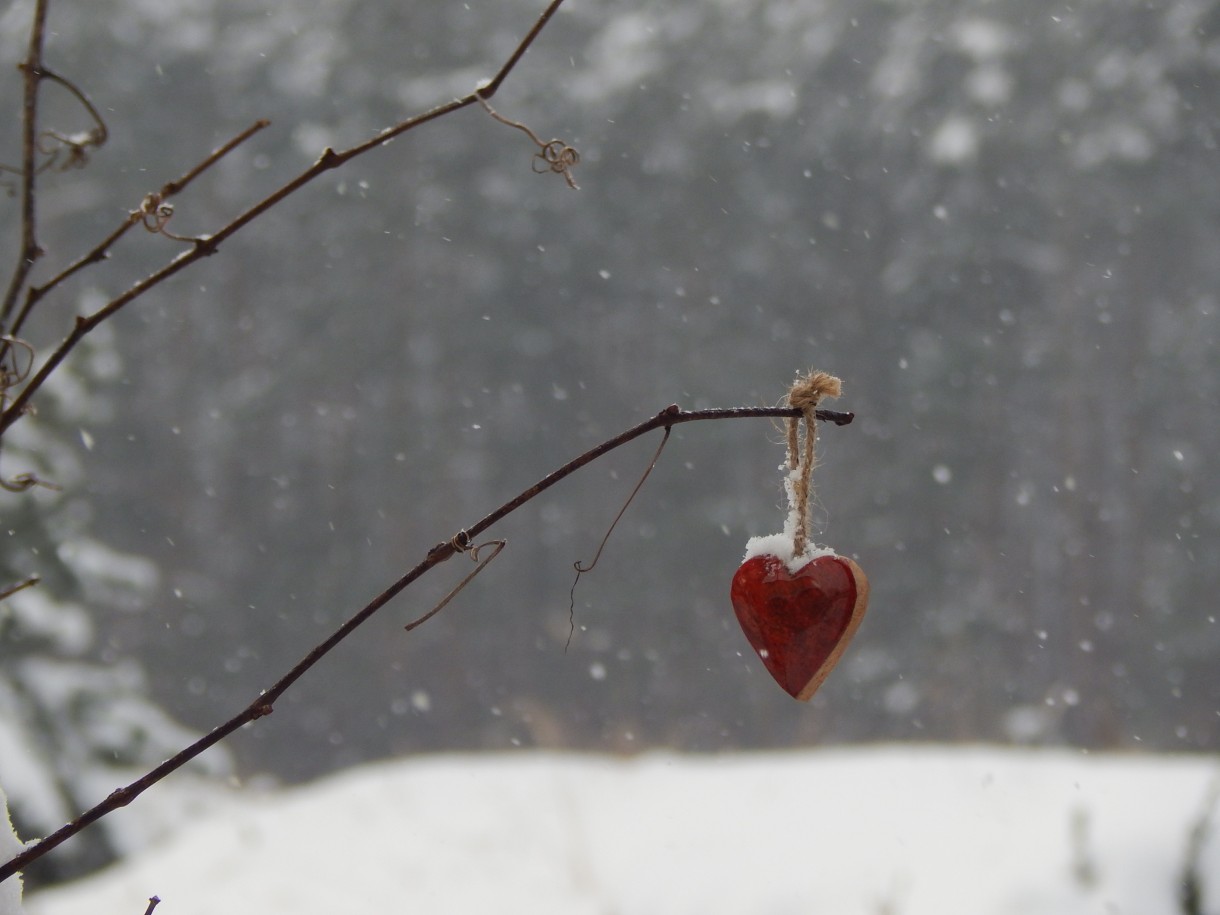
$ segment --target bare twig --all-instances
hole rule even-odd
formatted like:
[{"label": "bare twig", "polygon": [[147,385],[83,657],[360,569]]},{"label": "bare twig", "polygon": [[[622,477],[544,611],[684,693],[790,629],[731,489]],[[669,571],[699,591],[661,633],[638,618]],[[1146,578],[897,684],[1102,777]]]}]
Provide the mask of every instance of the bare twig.
[{"label": "bare twig", "polygon": [[[278,698],[320,660],[406,588],[437,565],[466,550],[482,532],[573,473],[607,453],[659,428],[667,431],[676,425],[698,421],[803,415],[801,410],[785,408],[738,408],[682,411],[676,404],[573,459],[457,535],[432,547],[420,562],[362,608],[238,714],[130,784],[111,793],[106,799],[47,837],[33,843],[13,859],[0,866],[0,883],[109,813],[131,803],[139,795],[240,728],[270,714]],[[854,420],[854,414],[818,409],[815,418],[842,426]],[[414,625],[433,616],[439,606]]]},{"label": "bare twig", "polygon": [[32,575],[24,580],[0,589],[0,600],[3,600],[24,589],[35,585],[39,583],[41,579],[36,575]]},{"label": "bare twig", "polygon": [[36,203],[37,103],[39,85],[43,74],[43,52],[48,0],[36,0],[26,60],[21,64],[24,85],[23,102],[21,187],[21,244],[17,264],[0,308],[0,328],[7,322],[18,297],[35,262],[43,252],[37,240]]},{"label": "bare twig", "polygon": [[[134,226],[142,222],[143,202],[141,208],[133,211],[109,234],[92,249],[42,285],[29,287],[21,309],[14,320],[11,333],[18,333],[34,306],[47,294],[76,273],[89,265],[103,261],[109,257],[109,250]],[[155,199],[158,205],[184,190],[192,181],[258,132],[271,124],[268,120],[260,119],[211,153],[179,178],[168,182],[158,191],[150,193],[146,199]]]},{"label": "bare twig", "polygon": [[[564,0],[551,0],[547,7],[490,82],[464,97],[451,101],[385,129],[366,140],[345,150],[324,149],[313,165],[212,234],[191,238],[192,247],[181,253],[163,267],[138,282],[90,315],[77,317],[72,329],[21,391],[0,415],[0,437],[22,416],[29,401],[73,349],[96,327],[131,302],[196,262],[215,253],[224,242],[260,216],[321,175],[419,126],[491,97],[518,62]],[[9,293],[16,299],[20,284]]]}]

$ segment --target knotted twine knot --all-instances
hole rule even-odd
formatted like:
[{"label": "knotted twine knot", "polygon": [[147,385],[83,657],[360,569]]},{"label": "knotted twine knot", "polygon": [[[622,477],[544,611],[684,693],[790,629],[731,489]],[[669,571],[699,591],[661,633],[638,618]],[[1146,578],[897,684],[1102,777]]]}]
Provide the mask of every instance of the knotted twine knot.
[{"label": "knotted twine knot", "polygon": [[[790,472],[786,483],[792,515],[796,517],[793,535],[793,557],[804,555],[807,542],[809,522],[809,505],[811,493],[811,473],[815,464],[816,408],[823,397],[837,398],[841,395],[842,385],[840,379],[823,372],[812,372],[796,379],[786,398],[787,406],[801,410],[803,415],[788,419],[788,465]],[[800,434],[803,420],[804,434]]]}]

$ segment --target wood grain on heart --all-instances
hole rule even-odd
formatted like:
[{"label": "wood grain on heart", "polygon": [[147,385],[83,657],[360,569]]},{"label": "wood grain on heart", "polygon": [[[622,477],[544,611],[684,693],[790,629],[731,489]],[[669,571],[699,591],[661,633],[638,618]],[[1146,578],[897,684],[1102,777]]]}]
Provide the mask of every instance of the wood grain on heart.
[{"label": "wood grain on heart", "polygon": [[814,558],[793,573],[782,559],[772,555],[756,555],[743,563],[733,578],[730,597],[737,617],[750,643],[780,686],[799,701],[809,700],[837,663],[866,612],[869,590],[867,579],[860,567],[849,558],[828,554]]}]

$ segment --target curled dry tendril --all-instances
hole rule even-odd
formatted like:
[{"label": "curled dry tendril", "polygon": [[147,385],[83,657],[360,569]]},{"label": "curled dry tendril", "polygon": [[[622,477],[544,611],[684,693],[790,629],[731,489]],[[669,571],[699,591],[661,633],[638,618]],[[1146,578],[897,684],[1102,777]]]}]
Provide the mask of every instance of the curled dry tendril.
[{"label": "curled dry tendril", "polygon": [[36,145],[38,152],[45,157],[39,171],[55,170],[61,172],[84,168],[88,163],[91,149],[98,147],[104,142],[104,136],[95,130],[72,134],[65,134],[48,128],[39,135]]},{"label": "curled dry tendril", "polygon": [[[31,373],[35,362],[35,351],[32,345],[26,341],[10,334],[2,334],[0,338],[0,410],[7,408],[10,401],[9,390],[25,381]],[[42,480],[33,473],[25,472],[8,479],[0,477],[0,489],[13,493],[20,493],[37,486],[53,490],[60,489],[55,484]]]},{"label": "curled dry tendril", "polygon": [[[108,128],[99,111],[84,92],[71,81],[46,67],[35,70],[36,76],[58,84],[74,96],[93,121],[92,128],[72,133],[66,133],[52,129],[42,130],[35,142],[35,148],[43,161],[35,168],[35,175],[51,170],[62,172],[83,168],[88,164],[91,152],[105,144],[108,138]],[[23,170],[0,162],[0,171],[21,176]],[[15,192],[15,186],[10,182],[2,182],[11,196]]]},{"label": "curled dry tendril", "polygon": [[167,226],[174,214],[174,205],[165,200],[161,192],[153,191],[144,197],[138,210],[131,212],[130,217],[132,221],[139,221],[148,232],[163,235],[174,240],[190,242],[194,239],[176,234],[168,230]]},{"label": "curled dry tendril", "polygon": [[[563,175],[568,185],[574,189],[580,189],[571,176],[570,169],[580,163],[580,155],[576,149],[565,144],[560,140],[552,140],[541,148],[540,152],[535,155],[531,168],[537,173],[543,173],[549,170]],[[541,168],[537,167],[540,160],[545,166]]]},{"label": "curled dry tendril", "polygon": [[44,67],[39,74],[44,78],[56,83],[73,95],[90,116],[94,123],[91,129],[70,134],[52,130],[44,130],[38,140],[38,151],[47,157],[40,169],[45,170],[53,167],[60,171],[84,167],[88,162],[90,151],[100,147],[108,140],[108,129],[100,113],[83,91],[68,79]]},{"label": "curled dry tendril", "polygon": [[535,173],[555,172],[562,175],[570,188],[579,189],[570,170],[580,162],[580,153],[560,139],[554,139],[544,143],[527,125],[507,118],[495,111],[480,93],[476,91],[476,96],[483,107],[492,118],[504,124],[522,130],[539,148],[539,152],[535,153],[531,167]]},{"label": "curled dry tendril", "polygon": [[[410,631],[418,627],[441,611],[459,593],[499,554],[506,544],[506,539],[491,540],[478,544],[472,544],[470,536],[465,530],[461,530],[450,541],[451,546],[459,553],[467,553],[473,561],[477,563],[476,567],[461,580],[442,600],[426,613],[406,625],[403,629]],[[487,556],[482,556],[483,551],[488,549],[492,550]]]},{"label": "curled dry tendril", "polygon": [[35,359],[35,352],[31,344],[15,336],[5,334],[0,336],[0,410],[8,405],[8,389],[20,384],[30,375]]},{"label": "curled dry tendril", "polygon": [[[665,426],[663,436],[651,460],[607,530],[591,562],[586,565],[578,560],[572,564],[576,573],[570,591],[569,618],[569,631],[565,647],[565,653],[570,646],[575,630],[575,591],[582,575],[593,570],[596,566],[609,539],[617,525],[657,464],[673,429],[669,426]],[[677,410],[676,406],[670,409]]]}]

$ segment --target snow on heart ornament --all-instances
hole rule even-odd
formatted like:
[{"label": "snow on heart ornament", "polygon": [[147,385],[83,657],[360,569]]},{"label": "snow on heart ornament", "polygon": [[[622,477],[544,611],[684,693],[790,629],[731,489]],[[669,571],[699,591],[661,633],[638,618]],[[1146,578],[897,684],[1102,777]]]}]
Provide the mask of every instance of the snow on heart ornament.
[{"label": "snow on heart ornament", "polygon": [[802,410],[802,415],[788,420],[788,458],[784,483],[790,507],[782,534],[751,538],[747,544],[745,558],[733,578],[730,595],[733,608],[746,637],[768,671],[785,691],[801,702],[810,699],[836,665],[859,626],[867,608],[869,588],[865,574],[856,563],[827,547],[812,546],[807,533],[816,429],[816,406],[823,397],[837,397],[841,392],[841,380],[819,371],[797,379],[788,395],[787,405]]}]

